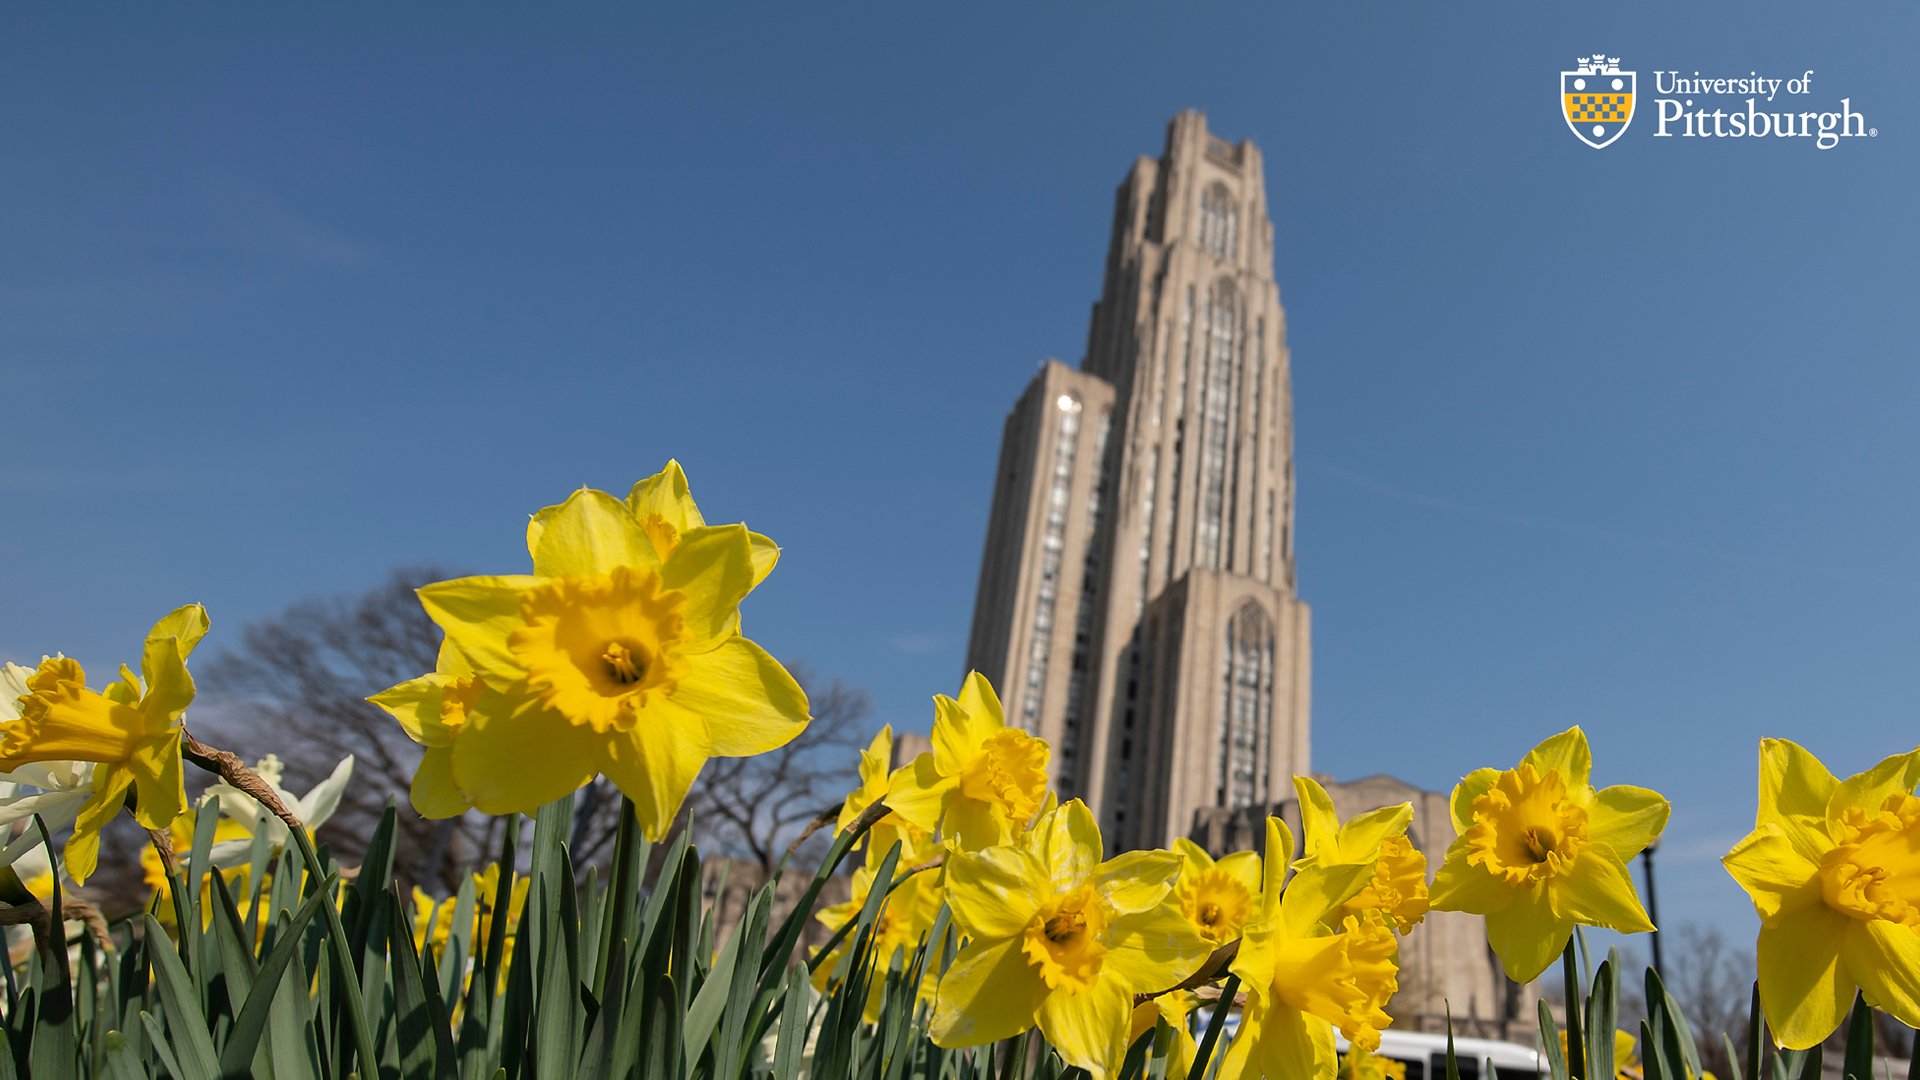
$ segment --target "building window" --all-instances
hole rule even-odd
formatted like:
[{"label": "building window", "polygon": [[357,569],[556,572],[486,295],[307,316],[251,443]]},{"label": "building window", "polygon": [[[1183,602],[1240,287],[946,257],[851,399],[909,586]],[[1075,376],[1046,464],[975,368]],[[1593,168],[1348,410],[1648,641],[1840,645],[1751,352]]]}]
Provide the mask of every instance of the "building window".
[{"label": "building window", "polygon": [[1081,718],[1084,712],[1092,631],[1098,596],[1100,536],[1107,493],[1106,447],[1111,423],[1111,412],[1103,409],[1096,423],[1092,451],[1095,470],[1095,478],[1087,509],[1087,541],[1081,581],[1082,585],[1075,616],[1075,643],[1064,711],[1057,785],[1062,798],[1071,798],[1075,791]]},{"label": "building window", "polygon": [[1057,416],[1055,450],[1043,544],[1041,569],[1030,636],[1027,686],[1023,697],[1020,724],[1028,731],[1036,730],[1044,695],[1067,518],[1081,408],[1080,401],[1063,393],[1055,401]]},{"label": "building window", "polygon": [[1222,662],[1222,698],[1218,756],[1217,791],[1221,804],[1230,808],[1264,804],[1270,801],[1268,767],[1271,750],[1275,636],[1272,622],[1256,602],[1248,600],[1228,620]]},{"label": "building window", "polygon": [[1199,490],[1200,510],[1196,522],[1194,562],[1210,569],[1222,566],[1223,521],[1226,509],[1228,448],[1231,437],[1231,404],[1233,397],[1239,308],[1237,293],[1231,284],[1223,279],[1212,289],[1207,314],[1206,372],[1203,386],[1200,485]]},{"label": "building window", "polygon": [[1200,242],[1203,248],[1221,259],[1232,259],[1236,256],[1237,234],[1237,213],[1232,196],[1225,184],[1216,182],[1206,189],[1201,198]]}]

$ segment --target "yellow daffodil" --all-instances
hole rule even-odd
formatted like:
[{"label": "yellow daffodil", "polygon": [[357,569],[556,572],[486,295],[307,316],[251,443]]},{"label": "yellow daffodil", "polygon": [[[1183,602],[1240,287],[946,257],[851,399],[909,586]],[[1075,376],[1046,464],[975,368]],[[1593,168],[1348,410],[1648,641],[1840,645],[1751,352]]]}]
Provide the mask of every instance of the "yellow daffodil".
[{"label": "yellow daffodil", "polygon": [[1241,1023],[1223,1063],[1220,1076],[1331,1080],[1337,1068],[1335,1028],[1357,1047],[1377,1051],[1381,1030],[1391,1022],[1383,1006],[1397,988],[1397,938],[1384,918],[1346,916],[1335,930],[1327,923],[1340,907],[1373,878],[1372,863],[1315,864],[1298,871],[1283,890],[1281,885],[1294,844],[1290,832],[1278,818],[1269,818],[1262,896],[1254,921],[1247,926],[1230,970],[1240,978],[1247,994]]},{"label": "yellow daffodil", "polygon": [[895,813],[918,828],[941,831],[943,837],[970,851],[1007,844],[1043,810],[1047,799],[1048,745],[1042,740],[1005,723],[1001,703],[985,676],[970,672],[957,699],[936,695],[936,716],[931,735],[934,749],[892,774],[885,800]]},{"label": "yellow daffodil", "polygon": [[[414,911],[413,930],[416,947],[424,953],[430,947],[442,958],[451,930],[458,903],[457,896],[438,900],[415,885],[412,894]],[[492,931],[495,895],[499,887],[500,867],[495,863],[488,865],[485,871],[471,875],[474,894],[472,922],[468,925],[467,948],[469,961],[482,948]],[[531,879],[524,876],[516,876],[508,899],[508,913],[501,971],[504,980]]]},{"label": "yellow daffodil", "polygon": [[1405,1080],[1407,1069],[1405,1063],[1379,1055],[1356,1046],[1342,1056],[1339,1075],[1343,1080]]},{"label": "yellow daffodil", "polygon": [[1775,1040],[1783,1047],[1800,1050],[1820,1043],[1844,1022],[1857,986],[1868,1003],[1910,1026],[1920,1026],[1920,799],[1913,794],[1920,781],[1920,749],[1885,759],[1873,768],[1840,782],[1815,756],[1792,742],[1768,739],[1761,742],[1759,800],[1755,829],[1722,859],[1728,871],[1750,895],[1761,923],[1756,949],[1761,1003]]},{"label": "yellow daffodil", "polygon": [[[885,725],[866,748],[860,752],[858,767],[859,786],[844,801],[835,830],[844,832],[871,804],[886,798],[888,791],[893,740],[892,725]],[[902,868],[918,864],[906,862],[908,851],[923,847],[931,835],[930,831],[912,823],[895,811],[887,814],[869,829],[865,841],[869,851],[881,856],[897,842],[902,846]]]},{"label": "yellow daffodil", "polygon": [[[874,923],[874,969],[864,1009],[866,1022],[878,1022],[889,971],[904,972],[922,938],[930,932],[942,902],[941,877],[936,871],[925,870],[908,875],[887,897]],[[871,846],[867,864],[853,872],[850,900],[823,909],[814,917],[834,932],[856,921],[870,896],[886,849]],[[854,942],[850,932],[815,970],[812,984],[824,993],[829,984],[845,976],[840,969]],[[937,978],[935,955],[924,970],[918,997],[931,1000]],[[896,864],[895,878],[906,871],[914,854],[904,848]],[[916,854],[933,854],[934,850],[924,850]]]},{"label": "yellow daffodil", "polygon": [[1198,1001],[1193,992],[1182,990],[1159,995],[1134,1006],[1128,1039],[1129,1047],[1164,1019],[1170,1030],[1170,1044],[1166,1046],[1167,1067],[1165,1073],[1167,1080],[1184,1080],[1190,1073],[1197,1051],[1197,1045],[1190,1029],[1188,1017]]},{"label": "yellow daffodil", "polygon": [[[174,931],[178,925],[171,892],[172,879],[154,846],[147,844],[139,850],[143,881],[152,892],[148,908],[165,927]],[[175,870],[185,873],[196,831],[199,813],[207,812],[212,799],[203,797],[198,807],[190,807],[174,818],[167,831],[175,853]],[[212,868],[221,875],[231,894],[244,912],[250,889],[250,865],[242,862]],[[215,826],[214,845],[244,843],[248,835],[239,823],[222,816]],[[215,904],[211,876],[203,876],[199,883],[199,907],[203,929],[211,925]]]},{"label": "yellow daffodil", "polygon": [[[535,515],[528,531],[534,574],[462,578],[419,589],[420,599],[468,670],[443,662],[438,707],[432,707],[434,686],[415,680],[378,697],[394,714],[408,713],[422,743],[450,750],[425,761],[414,783],[415,807],[430,816],[450,816],[470,805],[486,813],[527,812],[574,791],[597,774],[606,774],[635,804],[644,835],[662,840],[694,779],[710,756],[750,756],[786,744],[807,722],[807,699],[797,683],[768,653],[739,634],[739,603],[772,566],[776,551],[741,525],[706,526],[691,503],[676,465],[638,485],[627,502],[589,488]],[[476,680],[456,709],[458,723],[449,721],[446,699],[465,677]]]},{"label": "yellow daffodil", "polygon": [[[1616,1080],[1642,1080],[1642,1072],[1635,1058],[1637,1043],[1636,1037],[1623,1029],[1616,1029],[1613,1038],[1613,1049]],[[1558,1034],[1561,1052],[1564,1058],[1569,1052],[1569,1033],[1562,1028]],[[1711,1077],[1712,1073],[1702,1073],[1703,1077]]]},{"label": "yellow daffodil", "polygon": [[1174,890],[1180,911],[1211,946],[1218,947],[1239,937],[1242,929],[1253,915],[1260,891],[1262,878],[1260,855],[1250,851],[1233,853],[1216,860],[1191,839],[1175,839],[1173,850],[1183,858],[1184,866]]},{"label": "yellow daffodil", "polygon": [[1294,781],[1301,808],[1305,853],[1296,868],[1320,864],[1372,862],[1376,868],[1371,881],[1332,915],[1336,924],[1346,916],[1378,911],[1393,921],[1403,935],[1424,919],[1429,907],[1425,857],[1405,836],[1412,817],[1411,803],[1371,810],[1340,824],[1329,793],[1312,778],[1296,776]]},{"label": "yellow daffodil", "polygon": [[1170,901],[1171,886],[1181,867],[1181,858],[1168,851],[1134,851],[1102,863],[1103,842],[1090,810],[1076,799],[1046,814],[1011,844],[951,855],[947,868],[947,896],[956,926],[969,939],[941,980],[929,1030],[935,1044],[950,1048],[984,1045],[1038,1026],[1063,1059],[1102,1080],[1116,1073],[1126,1052],[1135,994],[1168,989],[1196,969],[1210,952],[1206,944]]},{"label": "yellow daffodil", "polygon": [[1431,907],[1484,915],[1489,942],[1510,978],[1523,983],[1533,980],[1564,950],[1577,922],[1627,933],[1653,930],[1625,865],[1658,836],[1668,817],[1669,803],[1654,791],[1624,785],[1595,790],[1590,783],[1591,755],[1583,732],[1577,726],[1540,743],[1512,770],[1479,769],[1462,780],[1451,795],[1451,812],[1457,835],[1433,883]]},{"label": "yellow daffodil", "polygon": [[181,754],[182,718],[196,691],[184,661],[209,628],[206,612],[198,603],[178,608],[157,622],[144,643],[140,678],[123,664],[119,679],[98,693],[87,688],[85,672],[77,661],[62,657],[47,658],[27,681],[28,693],[19,699],[20,717],[6,724],[0,743],[0,772],[29,764],[58,761],[96,762],[91,795],[77,813],[74,830],[64,849],[67,874],[82,884],[96,868],[100,831],[125,802],[130,787],[135,795],[131,813],[141,825],[150,829],[166,829],[186,805]]},{"label": "yellow daffodil", "polygon": [[453,781],[453,745],[471,710],[486,689],[450,638],[442,640],[435,671],[395,686],[367,699],[395,717],[408,737],[426,748],[410,788],[410,800],[421,814],[430,818],[453,817],[471,808],[472,802]]}]

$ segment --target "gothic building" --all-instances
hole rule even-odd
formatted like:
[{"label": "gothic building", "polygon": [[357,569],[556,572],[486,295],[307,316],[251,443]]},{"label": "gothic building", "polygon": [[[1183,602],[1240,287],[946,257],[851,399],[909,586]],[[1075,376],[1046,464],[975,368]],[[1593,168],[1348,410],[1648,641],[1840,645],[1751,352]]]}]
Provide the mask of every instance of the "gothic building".
[{"label": "gothic building", "polygon": [[1012,721],[1050,740],[1057,791],[1093,806],[1112,845],[1157,848],[1188,832],[1200,808],[1266,805],[1290,796],[1290,777],[1309,771],[1309,613],[1295,592],[1291,394],[1284,317],[1273,276],[1273,246],[1260,153],[1249,141],[1232,145],[1210,134],[1200,113],[1175,118],[1161,159],[1139,158],[1117,193],[1103,292],[1094,307],[1085,360],[1077,371],[1051,360],[1037,373],[1006,422],[968,653],[968,664],[994,680]]},{"label": "gothic building", "polygon": [[[1268,813],[1299,821],[1291,777],[1309,773],[1309,610],[1296,594],[1291,390],[1285,320],[1273,274],[1274,251],[1260,151],[1249,142],[1229,143],[1209,134],[1203,115],[1188,111],[1172,120],[1162,156],[1138,159],[1118,189],[1102,288],[1079,369],[1048,360],[1022,394],[1005,423],[967,657],[999,690],[1009,720],[1051,742],[1053,782],[1062,800],[1080,797],[1097,813],[1110,851],[1161,846],[1187,835],[1219,853],[1256,846]],[[1532,991],[1505,980],[1477,917],[1435,912],[1402,948],[1401,992],[1391,1007],[1403,1027],[1441,1028],[1449,1007],[1460,1034],[1530,1037]],[[1406,800],[1417,808],[1411,837],[1435,866],[1454,836],[1444,797],[1384,776],[1345,784],[1324,780],[1343,816]]]}]

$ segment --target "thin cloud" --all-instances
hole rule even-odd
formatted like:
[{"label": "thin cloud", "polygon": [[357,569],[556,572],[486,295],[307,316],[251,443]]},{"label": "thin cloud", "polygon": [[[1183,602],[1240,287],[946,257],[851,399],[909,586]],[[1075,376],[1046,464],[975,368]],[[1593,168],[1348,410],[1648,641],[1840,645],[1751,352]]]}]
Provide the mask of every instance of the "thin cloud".
[{"label": "thin cloud", "polygon": [[929,655],[939,653],[947,647],[946,637],[924,632],[913,632],[894,636],[889,641],[890,647],[896,652],[908,655]]}]

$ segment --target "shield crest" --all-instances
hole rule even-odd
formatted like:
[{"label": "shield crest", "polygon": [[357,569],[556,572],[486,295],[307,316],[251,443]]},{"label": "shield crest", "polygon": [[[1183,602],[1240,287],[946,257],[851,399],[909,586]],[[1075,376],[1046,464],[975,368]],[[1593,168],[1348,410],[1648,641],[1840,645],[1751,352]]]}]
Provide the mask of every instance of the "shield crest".
[{"label": "shield crest", "polygon": [[1611,64],[1583,64],[1576,71],[1561,71],[1562,113],[1571,131],[1583,142],[1597,150],[1611,144],[1625,132],[1633,117],[1636,94],[1636,73],[1622,70]]}]

